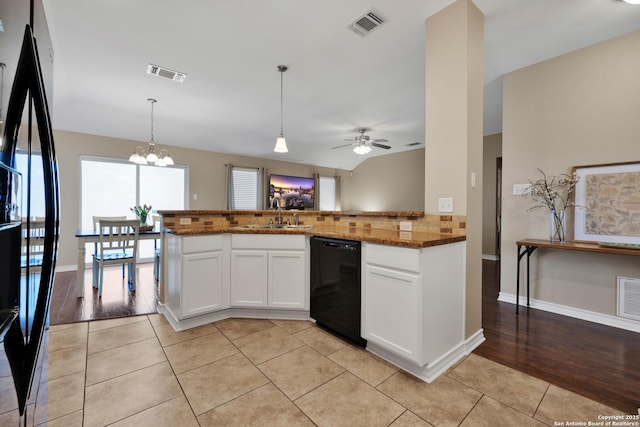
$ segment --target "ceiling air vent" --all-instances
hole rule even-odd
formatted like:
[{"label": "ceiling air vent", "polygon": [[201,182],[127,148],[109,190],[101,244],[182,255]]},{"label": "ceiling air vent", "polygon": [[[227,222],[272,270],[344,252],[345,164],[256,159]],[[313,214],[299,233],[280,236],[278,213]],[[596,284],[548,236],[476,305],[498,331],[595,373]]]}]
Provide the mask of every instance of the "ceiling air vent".
[{"label": "ceiling air vent", "polygon": [[411,147],[420,145],[423,143],[419,142],[414,142],[406,144],[407,147]]},{"label": "ceiling air vent", "polygon": [[187,76],[186,74],[171,70],[166,68],[151,64],[148,64],[147,69],[147,73],[153,75],[170,79],[181,83],[185,80]]},{"label": "ceiling air vent", "polygon": [[377,28],[387,22],[387,21],[379,12],[372,8],[367,12],[358,18],[347,27],[348,28],[357,34],[364,37]]}]

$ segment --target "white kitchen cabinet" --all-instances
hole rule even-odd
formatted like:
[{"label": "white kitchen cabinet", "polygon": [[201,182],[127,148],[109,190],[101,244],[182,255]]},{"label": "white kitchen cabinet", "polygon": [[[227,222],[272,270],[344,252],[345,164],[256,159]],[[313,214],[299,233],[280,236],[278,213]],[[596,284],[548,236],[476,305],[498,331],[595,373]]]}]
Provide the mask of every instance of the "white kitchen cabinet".
[{"label": "white kitchen cabinet", "polygon": [[287,309],[309,310],[309,285],[308,238],[303,235],[275,235],[233,234],[231,238],[231,306],[236,307],[265,307]]},{"label": "white kitchen cabinet", "polygon": [[231,257],[231,276],[232,280],[231,289],[231,306],[254,307],[267,307],[267,296],[268,253],[266,251],[246,250],[232,250]]},{"label": "white kitchen cabinet", "polygon": [[229,239],[227,235],[179,236],[168,234],[165,239],[165,257],[167,276],[165,283],[166,287],[165,306],[176,320],[180,320],[221,310],[229,307],[229,266],[228,253]]},{"label": "white kitchen cabinet", "polygon": [[305,309],[307,290],[307,274],[306,251],[269,251],[268,258],[268,307],[301,309]]},{"label": "white kitchen cabinet", "polygon": [[365,307],[365,332],[364,337],[385,347],[412,361],[419,361],[420,310],[416,301],[419,297],[421,285],[421,275],[369,265],[365,269],[366,296]]},{"label": "white kitchen cabinet", "polygon": [[364,270],[363,293],[363,335],[368,341],[368,348],[416,375],[428,381],[440,374],[464,350],[464,301],[465,241],[449,244],[416,249],[365,243],[363,247],[363,266]]}]

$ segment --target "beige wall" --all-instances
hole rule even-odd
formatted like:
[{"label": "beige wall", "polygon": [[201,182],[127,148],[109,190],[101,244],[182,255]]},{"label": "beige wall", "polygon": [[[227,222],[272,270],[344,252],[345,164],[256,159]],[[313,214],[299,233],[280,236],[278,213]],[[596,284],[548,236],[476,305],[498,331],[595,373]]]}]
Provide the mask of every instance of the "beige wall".
[{"label": "beige wall", "polygon": [[424,148],[368,158],[354,169],[346,184],[348,185],[350,197],[343,197],[343,210],[372,211],[423,211],[425,204],[424,200],[425,194],[424,187],[425,163]]},{"label": "beige wall", "polygon": [[[454,197],[454,214],[467,215],[466,250],[465,335],[468,339],[482,328],[482,261],[482,135],[483,103],[483,62],[484,16],[470,0],[459,0],[426,20],[425,49],[426,88],[425,155],[425,213],[438,213],[438,197]],[[476,185],[472,188],[470,177],[475,174]]]},{"label": "beige wall", "polygon": [[[537,167],[551,175],[571,171],[571,166],[640,160],[640,83],[640,30],[625,36],[594,45],[505,75],[503,79],[503,196],[502,261],[501,284],[502,292],[515,295],[516,263],[516,240],[526,237],[548,239],[548,213],[543,210],[526,211],[531,204],[529,199],[512,195],[512,185],[537,178]],[[532,258],[532,297],[540,300],[615,316],[616,306],[616,276],[640,277],[638,257],[541,249]]]},{"label": "beige wall", "polygon": [[483,221],[482,244],[482,254],[491,257],[496,255],[496,180],[497,179],[496,172],[497,158],[502,156],[502,134],[487,135],[483,139]]},{"label": "beige wall", "polygon": [[[79,226],[80,220],[79,160],[81,155],[101,156],[111,158],[127,159],[139,142],[56,130],[54,134],[60,181],[61,213],[58,267],[76,266],[77,243],[74,235]],[[315,172],[326,175],[339,175],[344,183],[342,193],[348,198],[348,171],[317,167],[309,165],[263,159],[172,147],[162,146],[168,148],[177,164],[189,166],[189,209],[225,209],[225,164],[230,163],[240,166],[265,167],[270,172],[290,175],[311,176]],[[198,200],[194,201],[192,195],[198,194]]]}]

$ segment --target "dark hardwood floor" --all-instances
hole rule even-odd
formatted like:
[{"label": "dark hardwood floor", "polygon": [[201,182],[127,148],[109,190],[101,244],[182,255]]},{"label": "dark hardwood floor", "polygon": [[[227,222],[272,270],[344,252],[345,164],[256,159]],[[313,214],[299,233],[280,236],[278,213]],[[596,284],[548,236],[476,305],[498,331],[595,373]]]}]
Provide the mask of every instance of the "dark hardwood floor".
[{"label": "dark hardwood floor", "polygon": [[129,292],[126,282],[127,278],[123,279],[121,266],[115,266],[105,267],[105,275],[102,298],[98,298],[96,289],[92,288],[91,281],[92,270],[88,269],[85,274],[84,298],[77,298],[75,293],[76,285],[76,271],[62,272],[56,273],[55,277],[50,306],[50,325],[78,322],[155,313],[158,296],[158,287],[153,276],[153,263],[145,263],[137,265],[137,284],[135,292]]},{"label": "dark hardwood floor", "polygon": [[516,317],[514,305],[497,301],[500,284],[499,262],[483,260],[483,325],[486,341],[477,348],[474,353],[523,372],[630,414],[638,414],[640,407],[640,334],[628,331],[521,306],[520,314]]}]

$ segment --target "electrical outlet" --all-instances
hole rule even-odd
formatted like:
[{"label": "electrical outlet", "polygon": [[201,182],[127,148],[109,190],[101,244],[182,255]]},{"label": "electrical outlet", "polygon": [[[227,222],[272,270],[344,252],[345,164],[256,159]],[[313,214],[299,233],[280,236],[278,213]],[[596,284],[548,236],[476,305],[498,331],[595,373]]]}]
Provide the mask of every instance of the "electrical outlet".
[{"label": "electrical outlet", "polygon": [[399,227],[400,231],[412,231],[412,222],[408,221],[402,221],[399,223]]},{"label": "electrical outlet", "polygon": [[454,212],[453,205],[453,198],[439,198],[438,201],[438,209],[440,213],[452,213]]},{"label": "electrical outlet", "polygon": [[527,183],[528,184],[513,184],[513,195],[526,195],[530,193],[531,185]]},{"label": "electrical outlet", "polygon": [[191,223],[191,218],[187,217],[185,218],[180,218],[179,223],[181,225],[190,225]]}]

